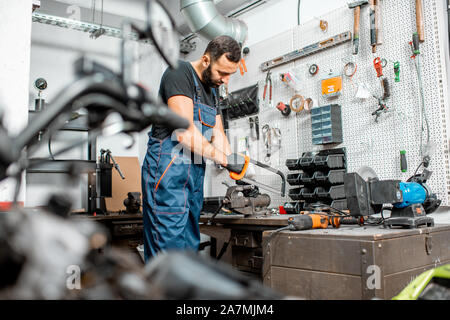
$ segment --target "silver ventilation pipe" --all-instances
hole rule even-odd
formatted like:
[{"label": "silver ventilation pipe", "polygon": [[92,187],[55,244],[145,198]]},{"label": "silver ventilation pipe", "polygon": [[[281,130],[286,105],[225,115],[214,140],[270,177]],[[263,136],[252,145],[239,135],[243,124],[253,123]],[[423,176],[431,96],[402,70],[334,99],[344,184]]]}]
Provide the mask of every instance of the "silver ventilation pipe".
[{"label": "silver ventilation pipe", "polygon": [[192,32],[197,34],[206,39],[211,40],[220,35],[228,35],[243,45],[247,37],[247,33],[248,29],[246,24],[242,21],[237,19],[225,17],[219,13],[213,1],[214,0],[180,0],[180,9],[186,20]]}]

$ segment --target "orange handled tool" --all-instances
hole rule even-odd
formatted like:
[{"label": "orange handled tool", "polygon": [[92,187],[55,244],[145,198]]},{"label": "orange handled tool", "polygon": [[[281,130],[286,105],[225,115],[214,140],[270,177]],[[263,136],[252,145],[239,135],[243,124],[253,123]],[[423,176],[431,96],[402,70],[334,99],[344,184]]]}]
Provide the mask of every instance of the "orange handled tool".
[{"label": "orange handled tool", "polygon": [[383,77],[383,68],[381,63],[381,59],[382,58],[378,57],[374,59],[374,66],[377,73],[377,77],[380,78],[382,75]]},{"label": "orange handled tool", "polygon": [[419,36],[419,40],[420,42],[424,42],[425,40],[425,31],[424,18],[423,5],[422,0],[416,0],[416,16],[417,32]]},{"label": "orange handled tool", "polygon": [[246,61],[242,58],[240,61],[239,65],[240,73],[243,76],[246,71],[247,73],[247,68],[245,62]]},{"label": "orange handled tool", "polygon": [[266,99],[266,95],[268,86],[269,86],[269,94],[270,94],[269,98],[269,102],[273,101],[272,100],[272,86],[271,71],[269,70],[266,76],[265,84],[263,94],[263,98],[264,102]]},{"label": "orange handled tool", "polygon": [[290,225],[292,230],[299,230],[297,231],[303,230],[320,229],[324,229],[328,228],[329,223],[329,219],[326,215],[314,214],[303,214],[305,215],[300,215],[293,217],[288,218],[288,224]]},{"label": "orange handled tool", "polygon": [[[283,198],[285,196],[286,186],[286,180],[285,176],[282,172],[271,167],[258,161],[252,160],[248,156],[240,154],[244,157],[244,165],[242,170],[240,173],[230,172],[230,178],[237,181],[242,181],[251,184],[253,184],[259,187],[276,193],[280,193]],[[276,174],[280,176],[282,180],[281,188],[281,192],[271,187],[259,182],[249,178],[245,178],[248,167],[250,163],[254,164],[256,166],[263,168]]]},{"label": "orange handled tool", "polygon": [[230,172],[230,178],[232,178],[234,180],[238,181],[244,178],[245,175],[248,168],[250,162],[250,158],[248,156],[240,154],[245,158],[244,166],[241,172],[239,173],[234,172]]},{"label": "orange handled tool", "polygon": [[339,228],[341,223],[341,217],[330,217],[324,214],[316,214],[303,214],[288,218],[288,223],[292,230],[300,230],[323,229],[327,229],[330,224],[335,228]]}]

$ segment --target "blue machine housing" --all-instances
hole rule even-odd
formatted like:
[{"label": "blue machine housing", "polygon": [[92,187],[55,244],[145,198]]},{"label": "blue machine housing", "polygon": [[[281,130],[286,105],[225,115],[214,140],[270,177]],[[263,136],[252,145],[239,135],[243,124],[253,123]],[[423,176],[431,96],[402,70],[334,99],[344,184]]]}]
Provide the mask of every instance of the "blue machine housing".
[{"label": "blue machine housing", "polygon": [[427,192],[425,188],[421,184],[413,182],[405,183],[399,183],[400,187],[400,191],[402,192],[403,196],[403,202],[394,204],[394,207],[401,209],[409,206],[415,204],[423,204],[427,197]]}]

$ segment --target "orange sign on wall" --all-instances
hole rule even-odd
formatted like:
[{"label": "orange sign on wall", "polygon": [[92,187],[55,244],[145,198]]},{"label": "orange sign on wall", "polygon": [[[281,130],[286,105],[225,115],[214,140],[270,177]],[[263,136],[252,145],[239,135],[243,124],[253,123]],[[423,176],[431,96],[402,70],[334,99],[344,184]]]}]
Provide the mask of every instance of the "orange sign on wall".
[{"label": "orange sign on wall", "polygon": [[326,97],[331,97],[336,96],[341,94],[343,84],[342,77],[343,76],[336,76],[327,79],[323,79],[322,82],[322,95]]}]

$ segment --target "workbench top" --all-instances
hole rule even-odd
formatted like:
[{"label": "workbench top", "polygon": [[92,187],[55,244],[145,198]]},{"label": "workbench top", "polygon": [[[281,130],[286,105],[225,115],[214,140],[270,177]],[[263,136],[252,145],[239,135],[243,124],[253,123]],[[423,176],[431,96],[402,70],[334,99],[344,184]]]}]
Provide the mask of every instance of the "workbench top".
[{"label": "workbench top", "polygon": [[92,216],[94,215],[80,214],[70,215],[70,218],[77,219],[86,219],[95,221],[114,220],[119,220],[138,219],[142,219],[142,213],[134,214],[110,213],[112,214]]},{"label": "workbench top", "polygon": [[[388,239],[413,235],[427,234],[432,232],[445,231],[450,230],[450,224],[435,224],[434,227],[411,229],[391,228],[385,228],[381,225],[366,225],[362,226],[352,225],[342,225],[338,229],[330,227],[327,229],[320,229],[297,231],[282,231],[281,234],[287,234],[291,236],[327,237],[340,238],[356,238],[364,240],[369,240]],[[296,215],[275,215],[253,216],[245,218],[243,215],[218,215],[213,219],[213,224],[223,225],[230,228],[234,226],[250,225],[253,226],[281,227],[288,226],[288,218]],[[207,224],[213,215],[211,214],[205,214],[200,217],[200,222]],[[268,230],[267,233],[273,232],[273,230]]]},{"label": "workbench top", "polygon": [[[356,238],[362,240],[368,240],[372,241],[390,239],[417,235],[428,234],[443,231],[450,231],[450,224],[435,224],[435,226],[431,227],[411,229],[394,228],[392,229],[383,227],[382,225],[378,226],[364,225],[366,226],[347,225],[343,225],[338,229],[330,227],[327,229],[319,229],[299,231],[289,231],[289,230],[280,232],[280,234],[296,237],[300,236],[302,237],[327,238],[348,238],[346,239]],[[274,231],[265,231],[267,236]]]},{"label": "workbench top", "polygon": [[[215,224],[232,225],[254,225],[258,226],[279,227],[287,226],[289,217],[292,217],[296,215],[272,215],[250,216],[245,219],[244,215],[230,215],[218,214],[212,222]],[[213,216],[213,214],[202,214],[200,217],[200,223],[208,223]]]}]

